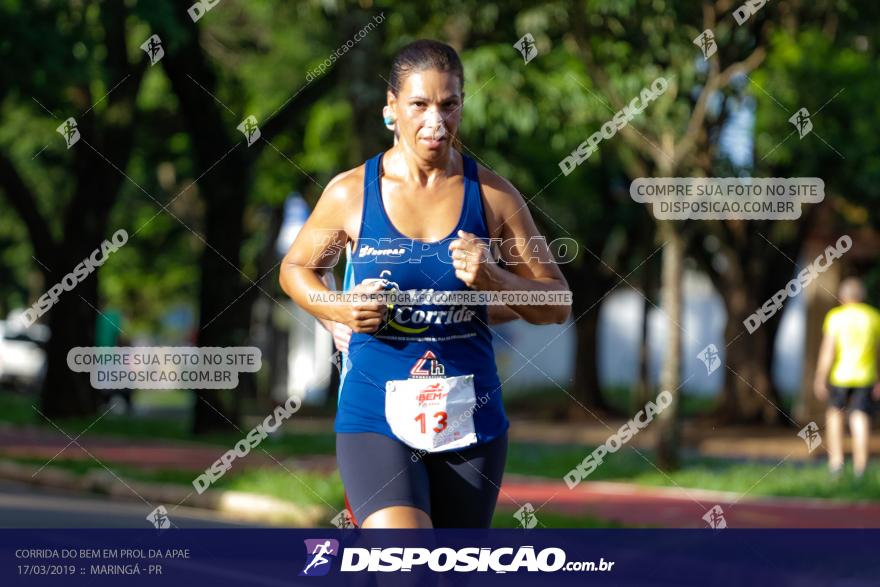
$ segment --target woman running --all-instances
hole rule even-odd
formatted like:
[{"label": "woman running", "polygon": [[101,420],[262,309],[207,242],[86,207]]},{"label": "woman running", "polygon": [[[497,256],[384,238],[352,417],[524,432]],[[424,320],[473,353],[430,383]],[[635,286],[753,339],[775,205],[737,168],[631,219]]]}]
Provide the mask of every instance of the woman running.
[{"label": "woman running", "polygon": [[[384,290],[485,291],[567,291],[567,286],[518,191],[508,182],[454,149],[461,116],[464,77],[460,59],[451,46],[423,39],[406,46],[393,60],[386,105],[396,129],[397,145],[331,180],[282,263],[280,283],[293,300],[319,319],[347,324],[353,331],[348,348],[348,367],[341,390],[336,420],[337,458],[349,508],[357,524],[364,528],[490,527],[506,459],[508,421],[504,412],[485,305],[406,305],[357,300],[344,306],[321,303],[316,299],[329,291],[321,279],[338,260],[340,252],[351,242],[352,293],[369,294]],[[516,315],[534,324],[563,323],[570,315],[569,304],[509,306]],[[507,270],[501,268],[489,252],[489,238],[517,244],[500,248]]]}]

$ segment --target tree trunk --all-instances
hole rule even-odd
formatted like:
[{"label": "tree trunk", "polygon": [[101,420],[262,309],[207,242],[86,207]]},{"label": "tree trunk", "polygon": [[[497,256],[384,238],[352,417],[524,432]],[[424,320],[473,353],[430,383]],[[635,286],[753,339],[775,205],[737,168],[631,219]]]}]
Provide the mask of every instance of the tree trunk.
[{"label": "tree trunk", "polygon": [[641,281],[643,293],[642,314],[640,328],[639,360],[637,380],[632,393],[630,409],[635,413],[643,408],[655,395],[650,379],[650,357],[649,336],[650,312],[652,308],[650,301],[651,297],[655,295],[657,277],[655,264],[652,259],[648,259],[643,266]]},{"label": "tree trunk", "polygon": [[657,465],[664,470],[671,470],[677,468],[679,464],[680,430],[679,421],[680,373],[682,345],[681,327],[682,321],[682,270],[684,250],[683,237],[677,227],[671,221],[658,221],[658,230],[661,241],[665,242],[662,259],[661,294],[663,311],[666,315],[667,323],[664,360],[660,380],[660,387],[662,391],[671,393],[672,401],[658,416],[655,425],[657,429]]},{"label": "tree trunk", "polygon": [[[390,62],[381,58],[388,24],[381,24],[360,42],[358,50],[349,53],[338,65],[345,80],[346,97],[352,109],[354,127],[351,137],[353,156],[361,162],[390,147],[393,142],[393,135],[383,124],[382,109],[386,102],[386,85],[384,80],[389,74]],[[343,15],[339,24],[340,33],[345,31],[345,38],[352,38],[360,28],[376,14],[376,10],[354,10]]]},{"label": "tree trunk", "polygon": [[597,348],[598,320],[598,310],[593,310],[580,319],[575,325],[577,341],[576,340],[575,370],[572,388],[572,395],[578,400],[569,403],[568,418],[574,420],[591,418],[590,414],[584,408],[599,410],[604,412],[608,410],[608,406],[601,392],[598,375]]},{"label": "tree trunk", "polygon": [[[247,345],[250,308],[248,296],[241,296],[240,249],[244,235],[242,219],[244,215],[246,186],[243,176],[246,171],[240,167],[230,167],[227,173],[219,173],[212,179],[203,178],[202,186],[207,193],[205,215],[205,247],[202,254],[199,299],[200,316],[197,343],[198,347],[215,347]],[[193,433],[198,434],[219,430],[236,430],[240,417],[240,399],[239,389],[231,390],[198,390],[194,412]]]},{"label": "tree trunk", "polygon": [[[218,107],[190,77],[213,93],[216,85],[215,77],[198,48],[196,31],[191,27],[188,42],[177,51],[167,53],[162,60],[193,140],[193,153],[200,178],[199,189],[205,203],[204,236],[195,234],[204,244],[200,265],[199,294],[199,328],[196,344],[200,347],[240,346],[247,342],[249,307],[247,296],[239,297],[243,294],[240,249],[244,234],[243,221],[248,183],[249,161],[245,149],[249,148],[243,139],[238,145],[226,134],[226,126]],[[194,435],[216,431],[236,430],[239,419],[239,395],[237,390],[202,390],[196,390],[192,429]]]},{"label": "tree trunk", "polygon": [[[807,235],[817,223],[818,207],[808,206],[794,234],[787,233],[773,245],[767,242],[768,238],[765,234],[772,234],[773,221],[726,222],[713,225],[714,233],[724,244],[725,271],[720,272],[712,265],[712,257],[695,253],[718,291],[725,293],[722,297],[728,316],[725,330],[726,362],[725,384],[711,416],[720,423],[775,424],[789,422],[781,396],[772,379],[776,337],[784,308],[750,335],[743,324],[744,319],[759,308],[794,276],[796,269],[793,260],[798,258]],[[784,177],[791,174],[788,169],[773,170],[772,177]]]},{"label": "tree trunk", "polygon": [[[79,124],[84,139],[73,147],[73,170],[76,188],[72,199],[65,211],[63,229],[64,243],[33,248],[40,255],[52,251],[48,258],[39,259],[45,274],[44,291],[58,283],[80,263],[86,259],[121,227],[108,228],[108,219],[122,182],[126,180],[120,171],[127,168],[132,148],[133,103],[139,82],[132,81],[132,86],[125,88],[127,95],[124,100],[117,96],[106,116],[111,122],[100,124],[87,117]],[[98,278],[101,267],[93,271],[71,290],[62,292],[49,314],[50,338],[47,349],[47,371],[41,392],[42,412],[50,417],[94,415],[97,409],[99,397],[91,386],[88,374],[74,373],[67,367],[67,353],[76,346],[95,346],[95,323],[99,315]],[[131,236],[133,228],[125,227]],[[32,217],[28,222],[40,222]]]},{"label": "tree trunk", "polygon": [[593,419],[588,410],[608,413],[609,407],[602,394],[598,374],[597,350],[598,346],[598,321],[600,301],[610,285],[600,275],[598,267],[589,266],[569,269],[563,265],[571,290],[576,293],[573,297],[572,311],[576,335],[575,368],[570,391],[575,400],[568,402],[565,418],[575,420]]},{"label": "tree trunk", "polygon": [[[794,276],[795,268],[791,259],[796,258],[801,245],[803,229],[799,229],[799,235],[780,245],[778,251],[761,237],[768,230],[767,223],[750,222],[746,225],[736,225],[736,230],[729,231],[725,237],[727,269],[723,274],[712,273],[713,282],[719,290],[725,293],[723,297],[728,318],[725,329],[726,355],[725,384],[712,415],[722,424],[776,424],[789,421],[781,396],[772,379],[775,341],[784,308],[749,335],[743,321],[757,310]],[[803,220],[809,224],[811,215]]]},{"label": "tree trunk", "polygon": [[773,337],[778,327],[779,317],[775,317],[750,335],[742,322],[764,302],[757,299],[751,285],[744,280],[731,279],[726,283],[724,300],[728,317],[724,337],[727,342],[724,381],[725,392],[721,394],[713,415],[723,424],[744,423],[777,423],[780,419],[781,402],[771,381],[771,373],[767,358],[772,355]]},{"label": "tree trunk", "polygon": [[[63,292],[49,314],[48,319],[51,335],[46,349],[47,369],[40,400],[42,413],[51,419],[94,415],[98,407],[98,394],[91,386],[89,374],[72,372],[67,365],[67,354],[73,347],[87,347],[95,345],[95,333],[96,313],[94,309],[98,307],[97,293],[98,281],[96,271],[72,290]],[[46,273],[47,289],[62,279],[79,261],[71,261],[68,254],[47,261],[54,270]]]},{"label": "tree trunk", "polygon": [[[187,124],[200,177],[199,184],[205,203],[205,229],[199,290],[200,326],[197,341],[198,346],[238,346],[246,344],[252,298],[243,294],[242,278],[249,281],[240,268],[240,250],[244,235],[243,219],[251,179],[250,175],[257,153],[277,135],[288,130],[336,83],[336,68],[301,90],[268,120],[257,120],[261,136],[249,147],[241,134],[231,137],[227,132],[226,112],[206,92],[217,96],[217,76],[199,44],[199,29],[182,11],[176,14],[176,26],[169,29],[167,22],[156,20],[152,26],[177,41],[175,49],[167,51],[162,62],[180,106],[181,114]],[[197,434],[237,428],[240,396],[236,391],[197,390],[192,430]],[[238,121],[245,119],[247,113],[237,112]],[[258,283],[250,285],[259,291],[266,287]]]}]

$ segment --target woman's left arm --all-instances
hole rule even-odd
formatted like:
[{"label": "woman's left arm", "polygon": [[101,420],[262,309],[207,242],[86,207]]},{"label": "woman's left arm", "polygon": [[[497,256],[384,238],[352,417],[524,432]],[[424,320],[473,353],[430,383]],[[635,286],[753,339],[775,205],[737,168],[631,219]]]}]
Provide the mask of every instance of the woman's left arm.
[{"label": "woman's left arm", "polygon": [[[523,198],[511,184],[496,174],[480,168],[480,177],[485,198],[487,220],[492,237],[501,239],[501,255],[507,265],[507,270],[503,269],[494,261],[486,243],[471,233],[459,231],[458,236],[450,245],[456,276],[472,289],[488,291],[529,291],[568,292],[568,284],[553,257],[545,239],[539,232]],[[569,317],[571,312],[570,304],[548,305],[523,305],[509,304],[510,308],[527,321],[534,324],[564,323]]]}]

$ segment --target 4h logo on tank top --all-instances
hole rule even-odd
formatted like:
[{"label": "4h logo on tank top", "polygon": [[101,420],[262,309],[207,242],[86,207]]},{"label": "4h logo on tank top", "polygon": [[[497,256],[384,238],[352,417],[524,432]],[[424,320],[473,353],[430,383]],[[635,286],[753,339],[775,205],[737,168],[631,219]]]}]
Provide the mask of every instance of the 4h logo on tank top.
[{"label": "4h logo on tank top", "polygon": [[411,377],[416,378],[441,377],[445,376],[445,369],[443,365],[432,351],[428,350],[423,355],[410,370]]}]

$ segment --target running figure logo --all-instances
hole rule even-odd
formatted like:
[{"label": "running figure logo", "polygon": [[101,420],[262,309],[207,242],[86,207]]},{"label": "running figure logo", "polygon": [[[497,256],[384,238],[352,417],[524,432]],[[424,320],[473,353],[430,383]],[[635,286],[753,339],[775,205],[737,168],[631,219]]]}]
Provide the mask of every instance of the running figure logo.
[{"label": "running figure logo", "polygon": [[537,524],[538,520],[535,514],[535,510],[531,503],[527,502],[516,512],[514,513],[514,517],[519,520],[523,528],[528,529],[534,528]]},{"label": "running figure logo", "polygon": [[723,511],[720,505],[715,505],[702,517],[712,529],[723,529],[727,527],[727,524],[723,514]]},{"label": "running figure logo", "polygon": [[161,44],[161,40],[159,36],[153,33],[144,43],[140,45],[140,48],[145,51],[150,59],[151,67],[160,61],[164,55],[164,50]]},{"label": "running figure logo", "polygon": [[330,522],[335,526],[340,529],[351,529],[356,527],[354,521],[349,513],[347,509],[342,509]]},{"label": "running figure logo", "polygon": [[306,565],[298,576],[322,576],[327,574],[330,569],[330,559],[327,555],[334,557],[338,555],[339,545],[337,540],[333,539],[304,539],[307,555]]},{"label": "running figure logo", "polygon": [[708,60],[711,56],[715,54],[717,50],[717,45],[715,41],[714,35],[711,29],[706,29],[698,36],[693,40],[693,44],[697,45],[703,54],[704,60]]},{"label": "running figure logo", "polygon": [[527,33],[513,45],[522,55],[526,64],[528,64],[538,53],[533,36],[529,33]]},{"label": "running figure logo", "polygon": [[68,117],[62,124],[57,127],[56,131],[64,137],[68,149],[72,147],[80,138],[80,134],[75,119],[72,117]]},{"label": "running figure logo", "polygon": [[696,357],[703,362],[707,369],[707,374],[711,375],[721,364],[718,349],[714,344],[708,344]]},{"label": "running figure logo", "polygon": [[248,147],[252,145],[255,141],[259,139],[261,135],[260,129],[257,125],[257,119],[252,115],[248,115],[237,127],[238,130],[243,133],[246,138]]},{"label": "running figure logo", "polygon": [[160,505],[151,512],[146,518],[149,521],[159,530],[170,528],[171,523],[168,517],[166,508],[164,506]]},{"label": "running figure logo", "polygon": [[804,428],[799,431],[798,436],[804,440],[810,453],[822,443],[822,439],[819,433],[819,428],[815,421],[810,421]]},{"label": "running figure logo", "polygon": [[810,133],[813,127],[810,117],[809,111],[805,108],[800,108],[789,120],[796,128],[799,134],[799,138],[803,139],[806,135]]}]

